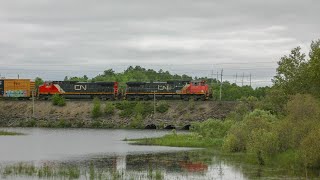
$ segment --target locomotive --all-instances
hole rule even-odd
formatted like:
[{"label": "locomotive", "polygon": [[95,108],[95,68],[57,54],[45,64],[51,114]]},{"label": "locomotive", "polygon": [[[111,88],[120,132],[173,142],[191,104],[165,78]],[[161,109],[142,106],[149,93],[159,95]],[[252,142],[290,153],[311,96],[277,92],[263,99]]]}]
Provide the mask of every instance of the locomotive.
[{"label": "locomotive", "polygon": [[46,82],[38,88],[38,95],[40,99],[49,99],[51,95],[58,94],[69,99],[91,99],[95,97],[97,97],[101,99],[102,100],[115,100],[118,95],[118,82],[88,82],[66,81],[53,81],[51,82]]},{"label": "locomotive", "polygon": [[195,81],[177,81],[155,82],[126,82],[126,89],[121,91],[118,82],[89,82],[67,81],[53,81],[45,82],[36,89],[35,88],[35,83],[29,79],[0,79],[0,97],[13,98],[11,97],[22,98],[28,98],[32,97],[32,92],[37,92],[38,99],[50,99],[52,95],[57,94],[68,99],[93,99],[95,96],[102,100],[120,100],[124,99],[129,100],[149,100],[154,98],[157,99],[180,99],[187,100],[191,99],[198,100],[205,100],[209,99],[209,88],[205,81],[201,80]]},{"label": "locomotive", "polygon": [[191,97],[195,100],[205,100],[209,98],[209,88],[205,81],[168,81],[166,82],[126,82],[127,86],[125,96],[126,99],[131,100],[148,100],[152,98],[163,99],[172,99],[176,98],[185,100],[189,100]]}]

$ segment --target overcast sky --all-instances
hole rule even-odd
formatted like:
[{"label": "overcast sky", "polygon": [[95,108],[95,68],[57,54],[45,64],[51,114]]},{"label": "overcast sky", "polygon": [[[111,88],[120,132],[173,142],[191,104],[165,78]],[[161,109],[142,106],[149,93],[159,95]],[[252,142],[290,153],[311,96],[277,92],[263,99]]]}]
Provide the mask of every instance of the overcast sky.
[{"label": "overcast sky", "polygon": [[104,69],[112,68],[118,71],[123,71],[129,65],[140,65],[147,68],[162,69],[180,74],[185,73],[200,76],[216,76],[216,72],[224,69],[225,78],[235,83],[237,73],[237,83],[241,82],[244,73],[246,83],[251,72],[255,86],[268,84],[275,72],[276,64],[280,57],[288,53],[293,47],[300,46],[307,53],[311,41],[320,38],[320,0],[270,0],[266,1],[252,0],[235,0],[231,1],[211,0],[95,0],[0,0],[0,70],[1,76],[14,77],[18,74],[22,77],[32,78],[40,76],[48,80],[61,79],[65,76],[73,76],[86,74],[91,77],[103,72]]}]

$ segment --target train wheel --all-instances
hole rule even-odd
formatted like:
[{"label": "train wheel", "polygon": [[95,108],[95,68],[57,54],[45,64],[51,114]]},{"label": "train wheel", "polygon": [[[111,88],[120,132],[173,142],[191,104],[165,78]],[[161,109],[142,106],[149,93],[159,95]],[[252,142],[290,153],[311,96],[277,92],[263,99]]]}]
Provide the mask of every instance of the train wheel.
[{"label": "train wheel", "polygon": [[204,94],[201,98],[202,101],[205,101],[206,100],[206,96]]}]

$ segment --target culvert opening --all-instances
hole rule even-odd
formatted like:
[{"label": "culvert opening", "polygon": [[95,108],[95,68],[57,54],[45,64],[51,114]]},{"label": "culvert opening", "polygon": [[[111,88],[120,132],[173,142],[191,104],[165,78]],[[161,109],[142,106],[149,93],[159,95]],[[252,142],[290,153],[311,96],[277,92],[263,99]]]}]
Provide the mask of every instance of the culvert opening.
[{"label": "culvert opening", "polygon": [[173,125],[169,125],[164,128],[165,129],[175,129],[177,128]]},{"label": "culvert opening", "polygon": [[182,130],[190,130],[191,125],[188,124],[188,125],[183,126]]},{"label": "culvert opening", "polygon": [[157,129],[156,125],[154,124],[150,124],[146,126],[145,129]]}]

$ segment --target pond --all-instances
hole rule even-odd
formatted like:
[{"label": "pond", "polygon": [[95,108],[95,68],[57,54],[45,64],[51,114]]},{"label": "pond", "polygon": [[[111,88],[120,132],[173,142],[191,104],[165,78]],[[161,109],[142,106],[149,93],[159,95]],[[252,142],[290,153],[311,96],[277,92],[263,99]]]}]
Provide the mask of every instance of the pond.
[{"label": "pond", "polygon": [[[214,150],[203,149],[151,146],[131,145],[122,140],[126,138],[132,138],[155,137],[170,133],[170,131],[146,130],[122,130],[100,129],[53,129],[31,128],[0,128],[0,130],[8,130],[27,134],[22,136],[0,136],[0,178],[3,179],[248,179],[265,178],[278,179],[285,178],[290,179],[304,177],[304,173],[278,168],[273,168],[263,167],[244,162],[241,155],[224,155]],[[313,174],[314,178],[319,176]]]}]

